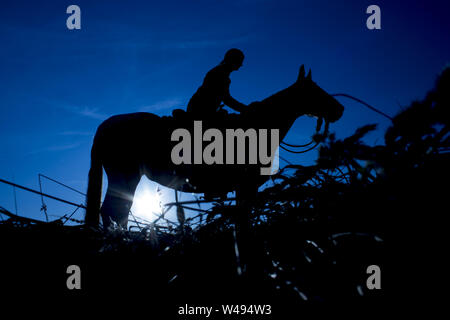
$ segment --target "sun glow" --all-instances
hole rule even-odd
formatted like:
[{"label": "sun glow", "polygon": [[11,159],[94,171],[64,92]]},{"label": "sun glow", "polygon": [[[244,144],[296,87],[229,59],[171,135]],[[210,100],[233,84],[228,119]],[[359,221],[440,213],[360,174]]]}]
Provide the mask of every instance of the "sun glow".
[{"label": "sun glow", "polygon": [[151,182],[147,179],[147,181],[141,180],[136,191],[131,211],[135,216],[144,218],[151,221],[157,218],[157,217],[161,212],[161,197],[158,193],[156,187],[151,185]]}]

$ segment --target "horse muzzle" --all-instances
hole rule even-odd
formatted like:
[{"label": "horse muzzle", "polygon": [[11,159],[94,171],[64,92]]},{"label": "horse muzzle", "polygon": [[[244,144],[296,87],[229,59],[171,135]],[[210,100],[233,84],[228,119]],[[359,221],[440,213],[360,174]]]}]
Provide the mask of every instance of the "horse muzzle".
[{"label": "horse muzzle", "polygon": [[339,120],[342,116],[344,112],[344,108],[340,103],[336,108],[336,110],[332,113],[330,113],[326,116],[325,117],[328,122],[333,123]]}]

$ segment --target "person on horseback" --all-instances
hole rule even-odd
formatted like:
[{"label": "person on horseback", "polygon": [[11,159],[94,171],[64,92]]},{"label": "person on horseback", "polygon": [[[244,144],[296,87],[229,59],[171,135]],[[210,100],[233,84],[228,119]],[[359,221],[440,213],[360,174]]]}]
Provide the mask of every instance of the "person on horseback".
[{"label": "person on horseback", "polygon": [[222,103],[236,111],[242,112],[247,106],[234,99],[230,94],[229,89],[231,81],[229,77],[232,72],[238,70],[242,65],[244,58],[243,52],[238,49],[234,48],[227,51],[222,62],[207,73],[202,84],[190,100],[187,107],[187,112],[201,119],[209,119],[215,117],[222,106]]}]

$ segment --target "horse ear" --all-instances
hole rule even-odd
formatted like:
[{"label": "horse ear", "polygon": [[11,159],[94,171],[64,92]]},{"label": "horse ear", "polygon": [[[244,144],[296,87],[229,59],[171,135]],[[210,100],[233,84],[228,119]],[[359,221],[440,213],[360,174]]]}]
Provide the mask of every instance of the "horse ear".
[{"label": "horse ear", "polygon": [[305,69],[303,63],[300,68],[300,69],[298,77],[297,82],[300,82],[303,78],[304,80],[305,74]]},{"label": "horse ear", "polygon": [[311,69],[310,69],[307,76],[307,80],[311,81],[312,80]]}]

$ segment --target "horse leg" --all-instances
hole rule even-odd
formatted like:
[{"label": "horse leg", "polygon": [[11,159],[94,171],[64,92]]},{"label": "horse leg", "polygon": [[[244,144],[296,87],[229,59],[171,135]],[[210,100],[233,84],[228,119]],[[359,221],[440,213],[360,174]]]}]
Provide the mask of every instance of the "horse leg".
[{"label": "horse leg", "polygon": [[112,221],[116,222],[119,226],[126,229],[127,227],[129,211],[132,205],[135,191],[142,175],[138,172],[132,172],[128,173],[122,172],[107,172],[108,178],[108,186],[104,201],[101,208],[101,214],[104,228],[107,229],[112,223]]},{"label": "horse leg", "polygon": [[241,266],[244,272],[250,272],[252,262],[251,253],[253,245],[252,243],[250,215],[251,217],[251,205],[255,198],[258,190],[258,184],[247,182],[240,185],[236,192],[236,204],[237,210],[235,218],[236,234],[236,239],[239,251]]}]

